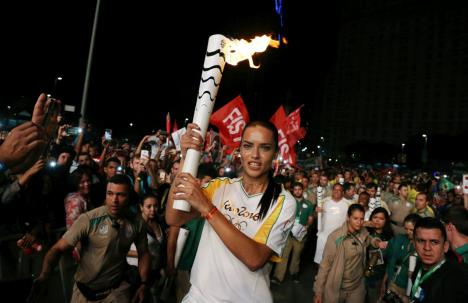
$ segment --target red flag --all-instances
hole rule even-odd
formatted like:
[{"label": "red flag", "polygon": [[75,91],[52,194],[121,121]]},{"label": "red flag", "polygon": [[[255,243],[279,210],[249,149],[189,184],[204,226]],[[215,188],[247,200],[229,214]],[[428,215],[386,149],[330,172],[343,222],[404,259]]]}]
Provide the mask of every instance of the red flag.
[{"label": "red flag", "polygon": [[270,120],[276,126],[278,130],[278,142],[280,153],[282,160],[292,165],[295,165],[296,161],[295,151],[294,153],[293,145],[290,145],[287,137],[288,121],[284,107],[281,105],[275,113]]},{"label": "red flag", "polygon": [[304,138],[306,134],[306,132],[305,128],[300,126],[301,122],[301,120],[300,111],[303,105],[302,105],[294,111],[289,114],[287,118],[287,123],[288,125],[287,130],[287,134],[288,142],[290,146],[295,146],[296,142]]},{"label": "red flag", "polygon": [[168,112],[166,116],[166,130],[169,136],[170,133],[171,135],[171,122],[170,113]]},{"label": "red flag", "polygon": [[284,132],[285,135],[287,132],[287,120],[286,113],[282,104],[271,118],[270,121],[279,129],[277,130],[282,129]]},{"label": "red flag", "polygon": [[178,126],[176,120],[174,120],[173,128],[172,132],[176,132],[178,130]]},{"label": "red flag", "polygon": [[220,137],[222,144],[226,145],[230,147],[235,148],[239,147],[243,130],[245,126],[249,121],[249,115],[246,107],[241,96],[239,95],[217,111],[212,115],[210,119],[210,123],[218,127]]}]

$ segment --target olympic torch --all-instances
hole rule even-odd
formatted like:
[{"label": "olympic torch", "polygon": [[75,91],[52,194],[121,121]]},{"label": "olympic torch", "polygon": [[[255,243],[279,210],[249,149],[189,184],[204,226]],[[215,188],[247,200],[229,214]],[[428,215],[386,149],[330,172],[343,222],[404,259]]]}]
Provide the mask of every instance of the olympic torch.
[{"label": "olympic torch", "polygon": [[322,231],[322,222],[323,204],[323,193],[324,189],[320,186],[318,186],[317,189],[317,206],[321,208],[322,209],[321,212],[318,213],[317,218],[317,229],[319,232]]},{"label": "olympic torch", "polygon": [[[252,57],[254,53],[260,52],[264,52],[269,45],[275,47],[279,47],[279,42],[271,39],[269,36],[256,37],[249,42],[245,40],[230,39],[220,34],[216,34],[209,37],[206,55],[205,57],[193,120],[200,128],[200,133],[204,140],[207,129],[221,80],[225,64],[237,65],[237,63],[243,60],[249,60],[250,67],[259,68],[254,65]],[[200,160],[201,153],[193,149],[188,149],[182,170],[184,172],[196,176]],[[173,208],[188,212],[190,211],[190,204],[183,200],[174,200]]]}]

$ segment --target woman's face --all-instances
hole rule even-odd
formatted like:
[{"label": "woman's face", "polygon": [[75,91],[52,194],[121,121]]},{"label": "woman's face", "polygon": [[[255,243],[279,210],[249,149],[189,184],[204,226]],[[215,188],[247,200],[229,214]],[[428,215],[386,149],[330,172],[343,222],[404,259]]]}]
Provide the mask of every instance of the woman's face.
[{"label": "woman's face", "polygon": [[371,220],[373,224],[374,228],[378,229],[382,229],[384,226],[386,222],[385,216],[383,213],[379,212],[379,213],[374,214],[371,219]]},{"label": "woman's face", "polygon": [[354,210],[348,218],[348,230],[353,233],[358,231],[361,230],[362,227],[364,222],[364,214],[362,211],[358,210]]},{"label": "woman's face", "polygon": [[90,191],[90,184],[91,186],[90,178],[87,174],[83,174],[80,180],[78,191],[83,195],[88,195]]},{"label": "woman's face", "polygon": [[271,168],[272,162],[276,154],[276,148],[272,132],[262,126],[250,126],[245,130],[241,144],[240,151],[242,165],[244,169],[244,177],[248,177],[254,179],[266,176]]},{"label": "woman's face", "polygon": [[150,220],[155,218],[157,210],[157,202],[155,198],[151,197],[145,199],[142,206],[140,206],[140,208],[142,213],[142,217],[143,217],[145,221]]},{"label": "woman's face", "polygon": [[218,170],[218,176],[220,177],[224,177],[225,173],[225,169],[224,167],[220,167]]}]

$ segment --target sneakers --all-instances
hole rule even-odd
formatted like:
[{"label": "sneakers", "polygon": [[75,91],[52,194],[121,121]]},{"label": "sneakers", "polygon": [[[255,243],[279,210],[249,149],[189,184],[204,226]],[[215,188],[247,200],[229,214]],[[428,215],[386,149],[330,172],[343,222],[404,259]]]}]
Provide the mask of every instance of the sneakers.
[{"label": "sneakers", "polygon": [[277,279],[278,278],[273,277],[270,281],[271,281],[271,283],[278,285],[282,284],[280,283],[282,282]]},{"label": "sneakers", "polygon": [[300,283],[299,275],[297,273],[292,275],[292,279],[294,283]]}]

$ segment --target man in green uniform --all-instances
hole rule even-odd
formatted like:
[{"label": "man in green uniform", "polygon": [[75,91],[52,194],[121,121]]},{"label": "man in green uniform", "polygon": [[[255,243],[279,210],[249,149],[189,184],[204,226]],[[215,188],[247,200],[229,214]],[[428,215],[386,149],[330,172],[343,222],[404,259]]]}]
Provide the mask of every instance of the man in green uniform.
[{"label": "man in green uniform", "polygon": [[303,184],[299,182],[295,182],[293,185],[293,196],[295,197],[297,205],[296,208],[296,216],[294,225],[289,236],[281,258],[281,262],[277,263],[275,268],[274,275],[271,281],[277,284],[281,283],[284,278],[286,272],[289,256],[292,251],[292,257],[289,270],[294,282],[298,283],[299,279],[298,277],[301,253],[304,247],[305,239],[308,227],[313,223],[313,206],[311,202],[303,198]]}]

